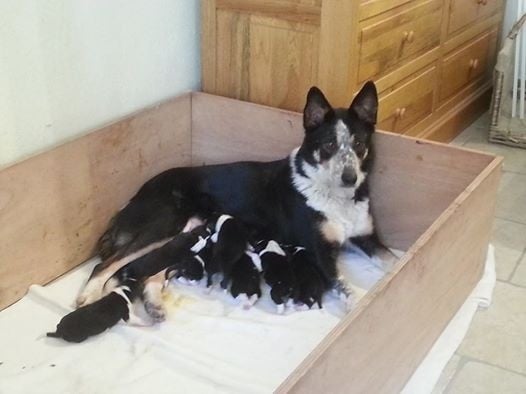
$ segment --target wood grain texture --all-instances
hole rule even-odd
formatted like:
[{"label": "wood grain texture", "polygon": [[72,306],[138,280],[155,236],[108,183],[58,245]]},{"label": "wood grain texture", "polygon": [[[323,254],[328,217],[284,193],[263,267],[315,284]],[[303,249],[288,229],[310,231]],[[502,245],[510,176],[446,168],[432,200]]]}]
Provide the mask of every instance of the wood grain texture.
[{"label": "wood grain texture", "polygon": [[382,13],[386,11],[397,7],[401,5],[409,3],[412,0],[361,0],[359,8],[359,20],[363,20],[374,16]]},{"label": "wood grain texture", "polygon": [[216,76],[217,64],[216,59],[217,55],[216,40],[216,5],[215,0],[201,0],[201,79],[202,89],[205,91],[216,91]]},{"label": "wood grain texture", "polygon": [[380,98],[379,104],[378,125],[380,129],[399,133],[403,133],[410,127],[419,121],[432,113],[434,92],[436,87],[437,71],[435,66],[434,66],[413,78],[408,82]]},{"label": "wood grain texture", "polygon": [[320,21],[320,2],[315,2],[272,0],[216,0],[218,9],[223,9],[238,13],[246,13],[250,15],[256,15],[263,16],[296,22],[319,25]]},{"label": "wood grain texture", "polygon": [[[352,93],[358,90],[357,82],[354,76],[358,63],[358,20],[356,16],[358,12],[358,1],[336,0],[329,1],[325,0],[322,4],[319,46],[318,74],[315,82],[331,99],[334,106],[346,106]],[[301,107],[291,108],[298,111],[304,109]]]},{"label": "wood grain texture", "polygon": [[432,123],[427,127],[422,127],[414,131],[427,139],[435,141],[451,141],[457,134],[457,130],[463,130],[475,120],[488,110],[491,98],[491,84],[488,82],[470,92],[470,94],[461,101],[457,102],[447,111],[442,114],[439,121]]},{"label": "wood grain texture", "polygon": [[[465,85],[454,86],[455,75],[448,79],[452,65],[443,60],[486,34],[498,30],[503,16],[503,0],[492,0],[479,4],[474,0],[288,0],[284,1],[248,0],[202,0],[206,9],[203,30],[203,87],[206,92],[296,111],[302,111],[305,95],[310,85],[318,85],[336,106],[344,106],[368,78],[374,78],[383,97],[397,90],[396,99],[391,95],[393,101],[408,100],[401,94],[419,95],[409,89],[398,89],[414,80],[413,86],[421,86],[417,79],[428,69],[435,66],[438,74],[434,82],[431,115],[427,114],[429,107],[429,98],[419,105],[418,116],[406,118],[406,125],[396,128],[392,120],[384,126],[398,132],[408,132],[412,135],[426,135],[430,128],[446,121],[440,117],[449,111],[449,106],[472,96],[472,91],[491,79],[493,60],[478,64],[478,71],[472,74],[481,79],[473,85],[471,77]],[[440,85],[453,86],[453,90],[448,98],[441,96]],[[491,33],[489,37],[491,51],[498,38]],[[470,114],[466,112],[465,121],[471,121]],[[470,54],[464,52],[462,62]]]},{"label": "wood grain texture", "polygon": [[441,0],[431,0],[429,1],[397,14],[378,23],[362,28],[361,33],[360,60],[358,74],[358,81],[362,82],[385,73],[403,61],[434,48],[440,44],[440,32],[442,12]]},{"label": "wood grain texture", "polygon": [[0,309],[19,299],[26,291],[30,284],[44,284],[79,264],[91,256],[96,241],[106,226],[110,218],[133,194],[143,182],[164,169],[190,163],[191,95],[185,95],[141,112],[68,143],[0,171]]},{"label": "wood grain texture", "polygon": [[441,69],[441,81],[439,99],[439,103],[445,100],[473,81],[485,75],[490,55],[491,33],[487,32],[449,56],[443,59]]},{"label": "wood grain texture", "polygon": [[501,159],[494,159],[470,184],[416,242],[398,263],[396,268],[362,299],[356,309],[348,315],[298,367],[278,389],[277,393],[390,393],[399,392],[447,324],[462,304],[480,278],[482,272],[492,225],[496,195],[500,175]]}]

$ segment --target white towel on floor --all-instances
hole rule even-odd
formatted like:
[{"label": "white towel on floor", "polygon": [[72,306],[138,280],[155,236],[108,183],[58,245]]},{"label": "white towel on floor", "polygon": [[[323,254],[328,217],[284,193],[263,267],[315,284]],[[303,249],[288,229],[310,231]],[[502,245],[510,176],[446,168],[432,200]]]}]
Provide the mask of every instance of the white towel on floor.
[{"label": "white towel on floor", "polygon": [[[344,313],[344,307],[339,299],[326,296],[323,310],[313,310],[276,315],[266,287],[264,297],[249,311],[240,309],[230,297],[218,289],[206,295],[203,287],[174,285],[167,294],[168,320],[158,326],[143,328],[132,327],[120,324],[107,332],[79,344],[71,344],[43,336],[45,332],[53,330],[62,316],[72,309],[75,296],[95,263],[93,260],[45,287],[32,286],[25,298],[0,313],[0,393],[127,393],[142,393],[155,390],[156,394],[172,392],[215,393],[271,393],[297,365],[338,322]],[[346,254],[342,266],[359,299],[382,276],[382,271],[362,254],[353,252]]]}]

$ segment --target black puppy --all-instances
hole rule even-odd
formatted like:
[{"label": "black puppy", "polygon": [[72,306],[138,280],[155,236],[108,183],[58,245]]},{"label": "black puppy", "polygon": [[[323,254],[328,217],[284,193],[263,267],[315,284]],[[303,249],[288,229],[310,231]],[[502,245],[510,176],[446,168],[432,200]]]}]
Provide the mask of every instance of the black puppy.
[{"label": "black puppy", "polygon": [[232,282],[230,290],[233,297],[242,301],[244,309],[248,309],[261,297],[260,278],[261,267],[259,257],[256,253],[247,251],[232,265],[231,278]]},{"label": "black puppy", "polygon": [[285,308],[285,304],[295,293],[296,283],[291,263],[285,251],[281,248],[277,242],[271,240],[266,243],[260,244],[260,248],[257,248],[261,262],[261,266],[263,270],[263,275],[266,282],[271,288],[270,294],[271,298],[277,306],[277,313],[280,314],[284,312]]},{"label": "black puppy", "polygon": [[208,225],[212,232],[211,241],[214,243],[212,255],[213,265],[220,268],[223,274],[223,278],[220,284],[223,289],[227,289],[230,282],[234,263],[241,259],[248,247],[248,235],[247,230],[243,224],[237,219],[229,215],[221,215],[215,219],[211,220]]},{"label": "black puppy", "polygon": [[299,305],[304,304],[311,308],[316,302],[321,310],[322,307],[322,297],[324,292],[327,287],[323,277],[319,270],[312,261],[306,249],[302,247],[295,247],[291,257],[291,262],[297,283],[297,285],[294,297],[294,303]]},{"label": "black puppy", "polygon": [[[141,320],[132,314],[132,301],[135,297],[137,293],[137,284],[131,279],[125,284],[115,289],[110,293],[96,302],[84,306],[64,316],[58,324],[55,332],[46,333],[48,337],[61,338],[69,342],[79,343],[92,336],[97,335],[117,324],[121,319],[127,322],[138,322]],[[140,325],[145,325],[141,321]]]}]

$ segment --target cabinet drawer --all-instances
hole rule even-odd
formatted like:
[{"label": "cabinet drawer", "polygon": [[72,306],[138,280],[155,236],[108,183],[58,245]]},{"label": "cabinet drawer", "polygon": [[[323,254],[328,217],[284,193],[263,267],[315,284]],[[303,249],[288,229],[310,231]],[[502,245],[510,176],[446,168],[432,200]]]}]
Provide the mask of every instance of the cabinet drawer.
[{"label": "cabinet drawer", "polygon": [[361,82],[384,73],[397,66],[400,62],[431,49],[439,45],[441,20],[442,16],[441,1],[430,0],[415,7],[392,16],[373,25],[362,28],[361,32],[360,55],[358,74],[358,81]]},{"label": "cabinet drawer", "polygon": [[413,0],[361,0],[359,8],[359,19],[363,20],[373,16],[377,15],[401,5],[408,3]]},{"label": "cabinet drawer", "polygon": [[379,104],[378,125],[379,129],[402,133],[414,125],[414,124],[432,113],[433,107],[433,94],[436,82],[437,74],[436,67],[432,67],[420,75],[392,91],[380,98]]},{"label": "cabinet drawer", "polygon": [[504,0],[451,0],[449,11],[448,32],[448,36],[467,26],[479,19],[482,19],[491,15],[501,8]]},{"label": "cabinet drawer", "polygon": [[484,75],[486,73],[488,65],[488,59],[490,52],[490,46],[493,45],[495,40],[491,40],[490,33],[486,33],[474,40],[456,52],[442,60],[439,101],[441,102],[448,98],[468,84]]}]

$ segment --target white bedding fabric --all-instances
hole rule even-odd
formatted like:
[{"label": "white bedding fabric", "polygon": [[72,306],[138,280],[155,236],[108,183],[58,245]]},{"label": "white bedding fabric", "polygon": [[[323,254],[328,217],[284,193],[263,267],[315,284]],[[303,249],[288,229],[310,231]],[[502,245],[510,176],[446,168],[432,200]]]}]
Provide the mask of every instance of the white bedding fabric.
[{"label": "white bedding fabric", "polygon": [[[214,393],[271,393],[297,365],[338,322],[344,313],[344,306],[339,299],[326,295],[323,310],[288,312],[284,315],[275,314],[275,308],[267,294],[250,310],[243,310],[226,294],[217,289],[206,295],[204,288],[172,284],[167,292],[168,318],[166,322],[153,327],[133,327],[122,324],[81,344],[71,344],[44,336],[45,332],[54,330],[61,317],[72,309],[74,299],[96,261],[90,261],[46,287],[32,286],[24,298],[0,313],[0,393],[90,393]],[[444,333],[453,332],[445,341],[441,337],[424,363],[414,375],[405,393],[429,393],[451,353],[451,337],[462,338],[481,296],[475,291]],[[384,274],[375,264],[356,251],[345,255],[343,267],[353,286],[358,299]],[[464,327],[452,328],[453,322],[461,320]],[[468,321],[458,315],[469,316]],[[483,281],[489,281],[487,272]]]}]

